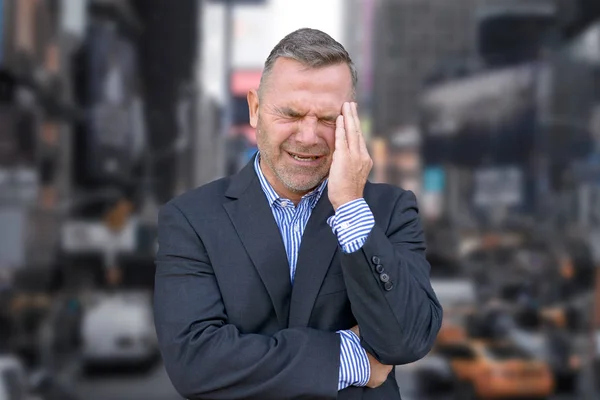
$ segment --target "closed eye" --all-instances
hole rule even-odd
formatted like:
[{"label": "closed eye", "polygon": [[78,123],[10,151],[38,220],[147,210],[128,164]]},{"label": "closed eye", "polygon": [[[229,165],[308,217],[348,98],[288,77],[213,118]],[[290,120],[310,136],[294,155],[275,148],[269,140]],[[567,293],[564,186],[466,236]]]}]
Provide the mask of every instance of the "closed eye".
[{"label": "closed eye", "polygon": [[336,122],[336,118],[334,117],[323,117],[325,118],[320,118],[320,122],[327,126],[335,126]]},{"label": "closed eye", "polygon": [[301,113],[290,108],[284,107],[286,108],[278,108],[275,110],[277,114],[285,118],[294,119],[299,119],[305,116]]}]

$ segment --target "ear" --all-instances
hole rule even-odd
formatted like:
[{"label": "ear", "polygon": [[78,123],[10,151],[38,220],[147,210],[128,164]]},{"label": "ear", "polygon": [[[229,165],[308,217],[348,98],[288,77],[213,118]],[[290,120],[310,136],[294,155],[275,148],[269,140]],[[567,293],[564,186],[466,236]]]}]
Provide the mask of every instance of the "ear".
[{"label": "ear", "polygon": [[259,99],[257,91],[253,89],[248,92],[247,96],[247,100],[249,108],[249,118],[250,124],[253,128],[257,128],[258,121],[259,105]]}]

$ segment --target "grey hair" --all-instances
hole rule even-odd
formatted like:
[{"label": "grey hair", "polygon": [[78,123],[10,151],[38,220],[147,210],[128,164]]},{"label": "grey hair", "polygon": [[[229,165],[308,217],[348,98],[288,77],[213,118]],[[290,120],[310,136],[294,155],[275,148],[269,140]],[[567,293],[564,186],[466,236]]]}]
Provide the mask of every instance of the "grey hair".
[{"label": "grey hair", "polygon": [[308,28],[301,28],[285,36],[272,50],[265,62],[258,92],[260,97],[264,89],[265,83],[270,74],[277,59],[282,58],[287,58],[297,61],[310,68],[319,68],[344,63],[349,67],[352,80],[353,95],[356,95],[356,89],[358,78],[356,69],[354,63],[346,50],[342,45],[327,34],[319,30]]}]

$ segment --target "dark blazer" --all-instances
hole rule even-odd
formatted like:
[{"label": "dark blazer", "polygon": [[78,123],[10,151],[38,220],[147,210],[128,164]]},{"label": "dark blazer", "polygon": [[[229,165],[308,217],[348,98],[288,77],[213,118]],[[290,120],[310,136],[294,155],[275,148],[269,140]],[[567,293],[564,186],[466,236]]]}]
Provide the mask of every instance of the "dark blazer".
[{"label": "dark blazer", "polygon": [[393,370],[386,382],[377,389],[352,387],[337,392],[341,340],[335,331],[359,325],[363,347],[387,366],[409,363],[424,357],[431,348],[441,326],[442,310],[429,282],[429,265],[424,256],[425,245],[415,197],[411,192],[384,184],[367,184],[363,194],[375,217],[375,226],[361,250],[351,254],[344,254],[326,221],[334,212],[325,191],[313,211],[303,235],[293,288],[283,241],[251,161],[240,173],[211,183],[181,195],[162,207],[159,214],[159,249],[156,257],[155,324],[167,372],[176,389],[187,399],[254,399],[258,400],[283,399],[401,399]]}]

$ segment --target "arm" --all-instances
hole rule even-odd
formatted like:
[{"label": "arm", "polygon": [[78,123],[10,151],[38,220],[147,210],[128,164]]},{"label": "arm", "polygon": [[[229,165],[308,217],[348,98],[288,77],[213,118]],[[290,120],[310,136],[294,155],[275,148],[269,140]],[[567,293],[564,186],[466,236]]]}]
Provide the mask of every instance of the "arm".
[{"label": "arm", "polygon": [[338,331],[341,339],[338,391],[344,389],[350,386],[356,386],[360,387],[365,386],[369,383],[371,375],[371,367],[365,350],[362,346],[359,336],[351,330]]},{"label": "arm", "polygon": [[327,332],[306,328],[285,329],[272,336],[253,334],[241,334],[235,326],[227,323],[227,317],[215,276],[204,246],[182,212],[170,202],[162,208],[159,215],[159,248],[156,258],[155,307],[155,324],[166,369],[174,386],[182,396],[191,399],[259,399],[263,400],[289,398],[333,399],[337,398],[340,356],[340,336],[334,332]]},{"label": "arm", "polygon": [[341,261],[346,285],[353,312],[359,324],[363,347],[385,365],[398,365],[413,362],[425,356],[431,349],[441,326],[442,318],[442,309],[434,293],[429,280],[430,267],[425,257],[424,233],[419,219],[416,198],[412,192],[406,191],[401,194],[397,200],[387,227],[374,223],[366,238],[358,238],[363,244],[343,252]]},{"label": "arm", "polygon": [[[363,347],[383,364],[394,365],[412,362],[428,354],[441,327],[442,310],[429,281],[429,265],[425,257],[424,235],[419,218],[415,196],[410,192],[402,192],[397,199],[386,226],[381,226],[381,221],[373,224],[370,230],[364,229],[366,233],[353,238],[358,244],[349,248],[342,248],[341,263],[347,290],[353,313],[360,327]],[[328,181],[328,197],[336,213],[332,224],[339,240],[346,236],[340,231],[351,229],[351,223],[337,223],[343,218],[338,215],[343,206],[354,201],[364,204],[363,194],[368,175],[373,165],[360,126],[356,103],[343,103],[342,114],[336,119],[335,148]]]}]

